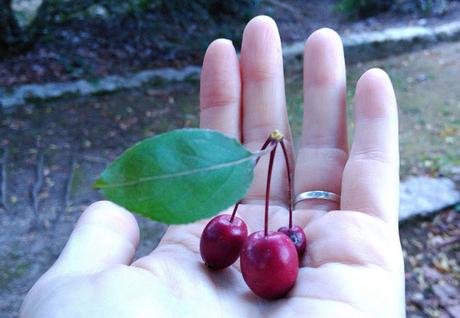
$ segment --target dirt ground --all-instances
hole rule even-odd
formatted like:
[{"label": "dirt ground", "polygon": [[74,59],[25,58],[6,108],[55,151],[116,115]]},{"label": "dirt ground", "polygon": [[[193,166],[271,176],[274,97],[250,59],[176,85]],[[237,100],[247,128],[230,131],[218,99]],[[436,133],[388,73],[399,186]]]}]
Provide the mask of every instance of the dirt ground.
[{"label": "dirt ground", "polygon": [[[153,11],[140,21],[132,18],[123,19],[113,17],[106,20],[90,19],[83,21],[70,19],[56,25],[49,25],[45,35],[29,51],[0,60],[0,86],[9,87],[17,84],[75,80],[80,78],[93,79],[110,74],[124,74],[134,71],[165,66],[178,67],[191,64],[200,65],[207,44],[217,37],[230,36],[238,49],[244,24],[230,25],[223,23],[211,28],[191,22],[185,30]],[[314,30],[323,27],[330,27],[343,34],[376,30],[392,27],[414,25],[434,25],[460,19],[460,2],[449,2],[447,13],[441,16],[426,16],[419,14],[406,14],[392,11],[362,20],[353,20],[338,12],[335,7],[337,0],[291,0],[287,1],[263,0],[253,15],[264,14],[273,17],[277,22],[282,40],[286,43],[304,40]]]},{"label": "dirt ground", "polygon": [[[2,164],[0,186],[2,192],[0,210],[0,318],[15,317],[22,298],[33,283],[54,261],[62,248],[75,221],[85,206],[101,197],[89,187],[107,163],[139,139],[161,132],[179,127],[197,127],[198,82],[189,82],[165,86],[158,84],[140,89],[124,91],[109,95],[64,99],[20,107],[7,114],[0,112],[0,144]],[[393,78],[400,105],[401,125],[402,177],[417,174],[446,174],[455,178],[454,166],[458,166],[460,143],[459,133],[460,91],[453,88],[460,69],[460,43],[440,45],[433,49],[349,67],[349,87],[350,102],[355,80],[364,69],[374,65],[383,66]],[[459,317],[459,301],[460,218],[457,210],[451,209],[425,219],[416,219],[401,225],[401,236],[406,258],[407,308],[409,317]],[[301,72],[293,64],[286,71],[288,103],[295,134],[299,132],[301,113]],[[162,225],[140,218],[142,238],[138,255],[145,254],[156,245],[164,230]]]},{"label": "dirt ground", "polygon": [[[125,148],[146,136],[180,127],[197,125],[194,105],[198,103],[184,94],[188,91],[196,92],[195,84],[161,88],[154,88],[138,91],[121,92],[113,95],[64,100],[21,108],[10,114],[1,116],[0,132],[3,155],[7,151],[6,177],[2,176],[3,187],[7,192],[2,202],[9,207],[0,209],[0,294],[0,317],[15,317],[22,298],[33,283],[55,260],[81,211],[90,203],[101,198],[98,192],[92,190],[91,185],[110,160],[114,159]],[[164,230],[165,226],[140,218],[142,241],[139,251],[140,256],[145,254],[156,245]],[[190,104],[182,102],[185,97]]]},{"label": "dirt ground", "polygon": [[459,318],[460,316],[460,211],[452,209],[444,211],[431,218],[412,220],[400,226],[400,232],[405,259],[406,275],[406,287],[407,315],[410,318],[426,317]]},{"label": "dirt ground", "polygon": [[[365,71],[373,67],[379,67],[387,71],[393,82],[397,97],[399,110],[401,165],[401,172],[402,176],[425,174],[435,176],[453,176],[460,165],[460,86],[455,84],[459,80],[460,68],[460,43],[438,45],[430,49],[410,53],[348,66],[347,71],[347,92],[349,121],[351,122],[349,135],[351,141],[353,120],[352,114],[353,106],[353,99],[356,82]],[[295,136],[300,133],[303,109],[302,104],[302,77],[301,62],[297,64],[291,64],[286,70],[287,90],[287,101],[290,112],[290,118]]]}]

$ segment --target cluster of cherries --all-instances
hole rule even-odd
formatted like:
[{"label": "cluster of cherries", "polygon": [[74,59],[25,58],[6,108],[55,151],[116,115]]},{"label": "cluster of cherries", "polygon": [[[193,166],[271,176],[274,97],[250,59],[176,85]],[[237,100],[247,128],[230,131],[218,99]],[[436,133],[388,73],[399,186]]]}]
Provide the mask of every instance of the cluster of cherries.
[{"label": "cluster of cherries", "polygon": [[[276,130],[270,136],[260,150],[271,147],[268,169],[265,202],[265,213],[264,230],[255,232],[248,236],[247,226],[243,220],[235,215],[240,202],[235,205],[232,215],[224,214],[216,216],[206,225],[201,236],[200,245],[200,251],[202,258],[208,267],[216,270],[225,268],[231,265],[240,257],[241,270],[244,280],[252,291],[261,298],[272,299],[284,296],[294,285],[298,274],[299,259],[305,252],[307,243],[305,234],[301,227],[292,224],[292,207],[291,172],[282,133]],[[277,232],[268,231],[268,212],[269,206],[270,184],[277,144],[281,145],[285,160],[287,172],[289,204],[289,226],[280,228]]]}]

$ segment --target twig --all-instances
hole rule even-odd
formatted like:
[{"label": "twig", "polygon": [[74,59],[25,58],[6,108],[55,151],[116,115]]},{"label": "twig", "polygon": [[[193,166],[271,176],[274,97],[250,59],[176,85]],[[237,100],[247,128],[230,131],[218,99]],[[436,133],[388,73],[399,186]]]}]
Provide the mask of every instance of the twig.
[{"label": "twig", "polygon": [[442,248],[455,243],[460,242],[460,236],[457,236],[453,237],[437,245],[438,248]]},{"label": "twig", "polygon": [[74,172],[77,162],[74,156],[72,156],[70,163],[69,171],[67,180],[66,185],[64,196],[64,210],[66,210],[69,205],[71,192],[72,185],[74,177]]},{"label": "twig", "polygon": [[74,180],[74,171],[76,167],[77,163],[75,156],[71,156],[70,164],[67,176],[66,183],[64,191],[62,209],[59,210],[52,224],[56,224],[59,220],[62,214],[66,212],[69,206],[70,199],[73,180]]},{"label": "twig", "polygon": [[88,155],[84,155],[80,157],[82,158],[81,159],[86,161],[95,163],[108,164],[109,162],[109,160],[102,158],[94,156]]},{"label": "twig", "polygon": [[7,198],[7,174],[8,154],[8,149],[5,145],[3,152],[1,168],[1,181],[0,185],[1,197],[1,201],[0,203],[3,208],[8,211],[9,210],[9,206]]},{"label": "twig", "polygon": [[41,188],[43,184],[43,174],[44,160],[44,156],[42,152],[39,156],[36,168],[36,180],[32,188],[31,194],[31,198],[32,202],[33,212],[36,218],[38,219],[38,213],[39,201],[38,196]]}]

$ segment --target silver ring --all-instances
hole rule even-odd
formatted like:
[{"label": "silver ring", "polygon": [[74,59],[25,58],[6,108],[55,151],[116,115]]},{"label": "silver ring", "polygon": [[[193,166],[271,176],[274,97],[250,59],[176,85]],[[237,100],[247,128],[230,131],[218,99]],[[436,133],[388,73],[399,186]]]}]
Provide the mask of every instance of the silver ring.
[{"label": "silver ring", "polygon": [[340,197],[339,195],[332,192],[324,191],[309,191],[298,194],[295,199],[294,204],[295,205],[302,201],[310,199],[318,199],[327,200],[339,203],[340,201]]}]

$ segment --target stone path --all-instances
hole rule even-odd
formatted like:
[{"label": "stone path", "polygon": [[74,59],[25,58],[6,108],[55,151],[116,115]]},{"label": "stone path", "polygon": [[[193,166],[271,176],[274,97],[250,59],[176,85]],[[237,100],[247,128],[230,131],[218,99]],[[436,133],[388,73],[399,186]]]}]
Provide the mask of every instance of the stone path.
[{"label": "stone path", "polygon": [[[200,66],[187,66],[181,69],[165,68],[146,70],[124,76],[112,75],[96,80],[79,80],[71,82],[21,85],[5,90],[0,88],[0,107],[7,108],[25,104],[30,100],[47,100],[68,95],[81,96],[113,92],[123,89],[140,87],[145,84],[160,81],[166,82],[181,81],[191,77],[196,77],[200,71]],[[343,34],[342,39],[346,55],[349,62],[357,62],[409,51],[416,47],[428,46],[441,41],[452,41],[460,39],[460,22],[454,21],[435,26],[410,26],[384,29],[377,31]],[[304,50],[304,41],[299,41],[283,46],[283,57],[288,61],[295,58],[301,58]]]}]

